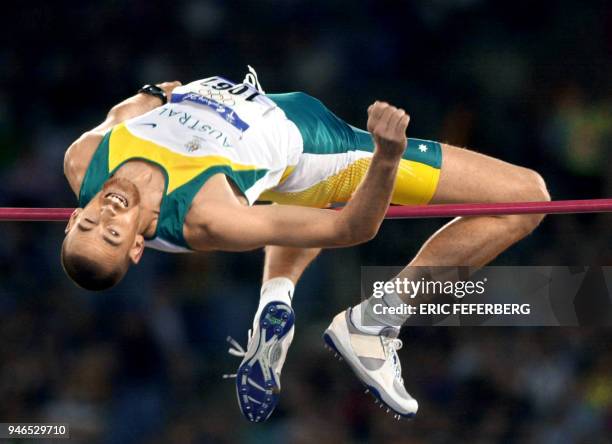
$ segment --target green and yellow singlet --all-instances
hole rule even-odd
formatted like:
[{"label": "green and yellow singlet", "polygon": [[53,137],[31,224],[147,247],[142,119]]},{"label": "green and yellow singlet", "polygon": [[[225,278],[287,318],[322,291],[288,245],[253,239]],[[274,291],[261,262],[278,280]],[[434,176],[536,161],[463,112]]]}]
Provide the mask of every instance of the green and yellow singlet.
[{"label": "green and yellow singlet", "polygon": [[[350,126],[334,115],[318,100],[304,93],[267,94],[248,83],[237,84],[220,77],[209,77],[175,89],[170,103],[116,126],[107,133],[93,156],[80,190],[79,203],[83,207],[99,192],[103,185],[121,165],[130,160],[144,160],[159,166],[166,176],[166,187],[161,206],[157,232],[154,238],[147,241],[148,247],[174,252],[190,251],[183,235],[183,224],[195,194],[212,175],[222,173],[233,181],[251,205],[259,199],[285,204],[322,207],[347,201],[364,177],[370,162],[374,146],[370,134]],[[427,203],[433,195],[437,184],[441,162],[441,149],[437,142],[408,139],[406,152],[400,166],[392,203],[401,204]]]}]

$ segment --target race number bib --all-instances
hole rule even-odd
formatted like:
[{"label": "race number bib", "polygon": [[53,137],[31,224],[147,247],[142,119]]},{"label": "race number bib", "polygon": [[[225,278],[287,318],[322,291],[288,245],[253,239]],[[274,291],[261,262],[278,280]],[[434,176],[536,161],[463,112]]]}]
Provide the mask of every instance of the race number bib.
[{"label": "race number bib", "polygon": [[200,87],[197,92],[202,95],[230,107],[239,105],[241,101],[247,102],[256,103],[262,106],[265,112],[272,108],[276,107],[275,103],[254,87],[246,83],[237,84],[222,77],[214,76],[197,82]]},{"label": "race number bib", "polygon": [[223,119],[242,132],[246,131],[249,127],[248,123],[241,119],[238,113],[243,106],[256,106],[263,114],[276,107],[275,103],[254,87],[245,83],[237,84],[219,76],[215,76],[194,82],[185,86],[189,91],[172,93],[172,103],[189,102],[207,107],[220,115]]}]

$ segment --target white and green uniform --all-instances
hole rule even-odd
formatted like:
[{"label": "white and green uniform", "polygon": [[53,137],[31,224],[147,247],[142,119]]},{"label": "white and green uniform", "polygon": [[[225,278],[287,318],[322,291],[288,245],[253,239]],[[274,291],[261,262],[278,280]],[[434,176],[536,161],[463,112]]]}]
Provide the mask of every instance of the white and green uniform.
[{"label": "white and green uniform", "polygon": [[[104,137],[93,157],[81,186],[79,204],[83,207],[93,198],[116,169],[129,160],[144,160],[159,166],[166,176],[166,188],[161,205],[157,231],[153,239],[148,239],[146,246],[172,252],[190,251],[183,235],[183,224],[194,196],[212,175],[220,173],[231,179],[244,195],[250,205],[261,199],[290,204],[323,207],[335,202],[346,202],[365,174],[374,147],[369,133],[351,127],[331,113],[321,102],[304,93],[266,94],[255,86],[258,82],[236,84],[221,77],[216,76],[193,82],[175,89],[170,103],[113,127]],[[435,191],[441,160],[439,143],[409,139],[394,195],[394,204],[427,203]]]}]

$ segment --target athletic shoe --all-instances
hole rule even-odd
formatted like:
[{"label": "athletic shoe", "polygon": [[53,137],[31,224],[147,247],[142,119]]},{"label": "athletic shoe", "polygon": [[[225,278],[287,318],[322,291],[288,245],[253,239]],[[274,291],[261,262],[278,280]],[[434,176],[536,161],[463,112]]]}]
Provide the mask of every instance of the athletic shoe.
[{"label": "athletic shoe", "polygon": [[397,338],[399,330],[390,327],[383,329],[380,335],[365,334],[357,329],[351,321],[351,310],[350,308],[335,317],[323,336],[325,342],[335,353],[345,360],[360,380],[367,387],[366,392],[371,392],[382,408],[386,408],[388,412],[392,411],[397,419],[414,417],[418,409],[418,402],[406,391],[401,374],[401,365],[397,352],[402,346],[401,340]]},{"label": "athletic shoe", "polygon": [[281,302],[270,302],[263,309],[258,319],[254,320],[254,331],[249,330],[248,337],[248,343],[246,351],[231,337],[226,338],[232,346],[228,351],[232,355],[244,357],[235,375],[223,375],[236,378],[236,390],[239,406],[242,413],[250,422],[263,422],[271,415],[278,402],[281,388],[280,381],[280,376],[285,359],[294,334],[294,312],[290,306]]}]

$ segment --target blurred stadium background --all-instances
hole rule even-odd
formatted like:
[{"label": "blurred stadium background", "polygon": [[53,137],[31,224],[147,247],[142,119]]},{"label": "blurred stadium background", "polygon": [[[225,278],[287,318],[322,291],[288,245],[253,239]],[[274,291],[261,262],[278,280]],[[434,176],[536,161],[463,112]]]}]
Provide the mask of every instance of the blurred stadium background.
[{"label": "blurred stadium background", "polygon": [[[598,328],[413,328],[404,332],[403,365],[408,388],[422,404],[416,420],[397,422],[374,407],[346,367],[333,360],[324,350],[319,336],[335,313],[358,300],[360,265],[400,265],[406,263],[422,243],[443,221],[386,221],[377,239],[359,248],[325,252],[296,289],[297,335],[283,374],[284,391],[279,408],[265,426],[244,422],[235,403],[234,386],[220,375],[234,370],[238,361],[225,353],[228,333],[244,342],[258,298],[263,252],[172,256],[150,251],[117,289],[99,295],[79,291],[63,276],[58,259],[62,224],[0,224],[0,421],[63,421],[71,424],[74,443],[370,443],[609,443],[612,432],[612,332]],[[266,92],[305,91],[320,98],[343,119],[364,127],[367,107],[374,99],[387,99],[411,112],[410,136],[452,142],[539,170],[546,178],[553,198],[611,197],[612,75],[612,3],[604,1],[451,0],[409,1],[261,0],[256,2],[209,0],[68,1],[34,2],[3,4],[3,25],[0,31],[0,206],[75,206],[61,172],[63,153],[72,140],[101,120],[109,108],[147,83],[178,79],[184,81],[216,74],[241,81],[248,63],[256,68]],[[611,264],[611,215],[550,216],[536,233],[498,259],[495,264],[515,265]]]}]

